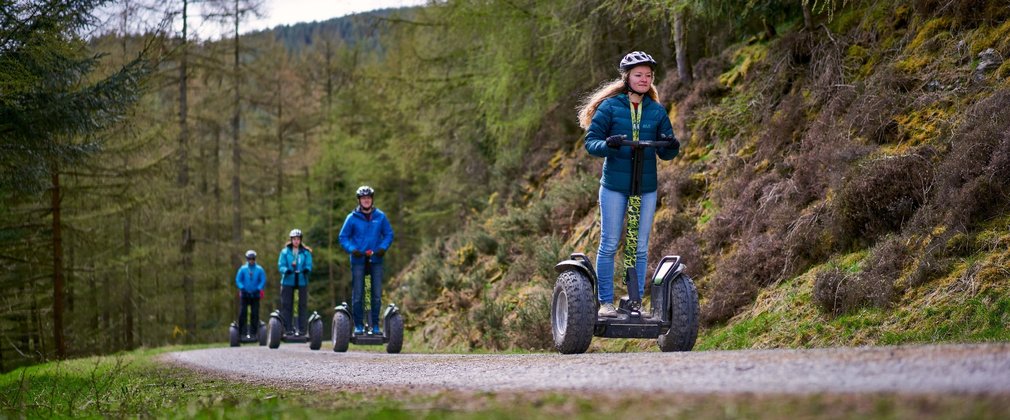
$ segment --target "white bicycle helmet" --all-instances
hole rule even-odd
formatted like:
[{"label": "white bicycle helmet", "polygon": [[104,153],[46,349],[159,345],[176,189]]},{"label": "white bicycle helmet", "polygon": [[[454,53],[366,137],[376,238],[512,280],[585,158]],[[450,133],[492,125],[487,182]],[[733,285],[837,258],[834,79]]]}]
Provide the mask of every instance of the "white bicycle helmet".
[{"label": "white bicycle helmet", "polygon": [[634,51],[624,56],[620,63],[619,68],[620,72],[626,72],[638,65],[646,64],[655,69],[658,64],[649,54],[641,51]]},{"label": "white bicycle helmet", "polygon": [[302,237],[302,231],[298,229],[294,229],[290,231],[289,237]]},{"label": "white bicycle helmet", "polygon": [[256,252],[253,250],[248,250],[247,252],[246,250],[245,257],[248,259],[255,259],[257,256]]},{"label": "white bicycle helmet", "polygon": [[360,186],[356,191],[356,195],[358,199],[359,198],[366,196],[374,196],[374,189],[369,186],[365,185],[362,185],[364,186]]}]

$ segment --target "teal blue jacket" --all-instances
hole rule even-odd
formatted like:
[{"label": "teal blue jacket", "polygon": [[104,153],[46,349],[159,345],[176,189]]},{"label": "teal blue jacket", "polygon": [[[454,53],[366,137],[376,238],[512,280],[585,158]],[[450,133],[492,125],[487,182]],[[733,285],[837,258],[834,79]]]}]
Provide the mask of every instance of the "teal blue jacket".
[{"label": "teal blue jacket", "polygon": [[[605,158],[601,185],[611,190],[629,194],[632,176],[632,148],[625,146],[616,149],[607,147],[605,138],[615,135],[626,135],[628,140],[632,139],[631,109],[627,94],[620,94],[603,101],[597,109],[585,137],[585,148],[593,156]],[[641,105],[643,109],[639,137],[639,141],[658,141],[660,134],[673,136],[673,129],[666,110],[662,105],[645,96]],[[657,149],[649,148],[645,149],[641,193],[649,193],[657,190],[657,159],[670,160],[677,156],[679,148],[670,147]]]},{"label": "teal blue jacket", "polygon": [[[297,276],[297,287],[303,287],[307,286],[312,269],[312,256],[311,251],[302,245],[299,250],[297,259],[292,251],[293,247],[290,243],[283,248],[279,255],[278,266],[281,277],[281,286],[296,286],[295,279]],[[291,262],[297,262],[297,265],[293,267]]]}]

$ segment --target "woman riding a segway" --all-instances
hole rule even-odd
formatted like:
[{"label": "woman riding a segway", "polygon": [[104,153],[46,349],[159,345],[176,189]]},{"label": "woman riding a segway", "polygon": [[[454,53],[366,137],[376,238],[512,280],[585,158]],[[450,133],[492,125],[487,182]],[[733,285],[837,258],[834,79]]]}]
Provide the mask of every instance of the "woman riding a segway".
[{"label": "woman riding a segway", "polygon": [[[601,217],[601,238],[596,261],[598,280],[599,317],[617,317],[613,301],[614,258],[618,247],[627,209],[629,214],[629,231],[637,226],[637,244],[630,240],[625,246],[625,264],[637,274],[637,291],[628,285],[633,304],[641,305],[640,297],[644,295],[648,242],[657,202],[657,159],[669,160],[677,156],[679,149],[667,111],[660,103],[657,90],[653,84],[657,62],[645,52],[635,51],[624,56],[619,65],[620,77],[590,94],[578,113],[580,126],[587,130],[585,137],[585,148],[593,156],[604,158],[603,173],[600,181],[599,198]],[[655,148],[650,147],[636,153],[636,147],[627,143],[632,142],[670,142],[666,146]],[[641,170],[639,191],[632,192],[633,168]],[[642,162],[634,162],[637,156],[641,157]]]}]

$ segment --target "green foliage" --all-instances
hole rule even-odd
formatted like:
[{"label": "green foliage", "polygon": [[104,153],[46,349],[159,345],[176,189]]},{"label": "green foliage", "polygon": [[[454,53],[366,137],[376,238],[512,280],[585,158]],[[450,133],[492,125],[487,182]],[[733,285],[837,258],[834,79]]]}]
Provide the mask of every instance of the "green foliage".
[{"label": "green foliage", "polygon": [[95,23],[91,15],[93,9],[106,1],[3,2],[0,21],[0,101],[0,186],[3,190],[36,193],[45,188],[52,168],[81,164],[83,159],[98,152],[101,141],[101,134],[118,122],[123,115],[138,99],[141,83],[148,70],[142,57],[135,59],[110,75],[93,76],[99,61],[99,56],[87,54],[78,33]]}]

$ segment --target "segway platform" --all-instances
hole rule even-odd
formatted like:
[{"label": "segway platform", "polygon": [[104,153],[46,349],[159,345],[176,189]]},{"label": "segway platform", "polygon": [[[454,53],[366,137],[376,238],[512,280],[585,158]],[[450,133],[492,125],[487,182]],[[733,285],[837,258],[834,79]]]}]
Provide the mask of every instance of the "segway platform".
[{"label": "segway platform", "polygon": [[350,339],[350,343],[357,345],[379,345],[386,344],[389,340],[384,334],[382,335],[369,334],[365,333],[358,334],[352,334]]},{"label": "segway platform", "polygon": [[240,334],[237,322],[232,322],[229,327],[229,341],[231,347],[237,347],[241,344],[258,342],[261,345],[267,345],[267,324],[262,321],[259,321],[259,327],[256,335],[244,335]]},{"label": "segway platform", "polygon": [[[383,325],[382,334],[353,333],[353,318],[346,302],[342,302],[335,310],[332,325],[332,340],[334,352],[347,352],[349,344],[362,345],[381,345],[385,344],[387,353],[395,354],[401,352],[403,337],[403,321],[398,307],[390,302],[383,315]],[[370,329],[367,325],[366,331]]]},{"label": "segway platform", "polygon": [[309,341],[309,337],[307,335],[295,334],[284,334],[281,338],[282,341],[286,343],[305,343]]},{"label": "segway platform", "polygon": [[272,349],[277,349],[281,342],[290,343],[309,343],[310,350],[320,350],[322,341],[323,322],[322,318],[317,312],[313,312],[307,320],[309,331],[305,334],[297,334],[285,331],[284,324],[284,320],[279,310],[276,310],[270,314],[270,320],[267,329],[267,346]]}]

